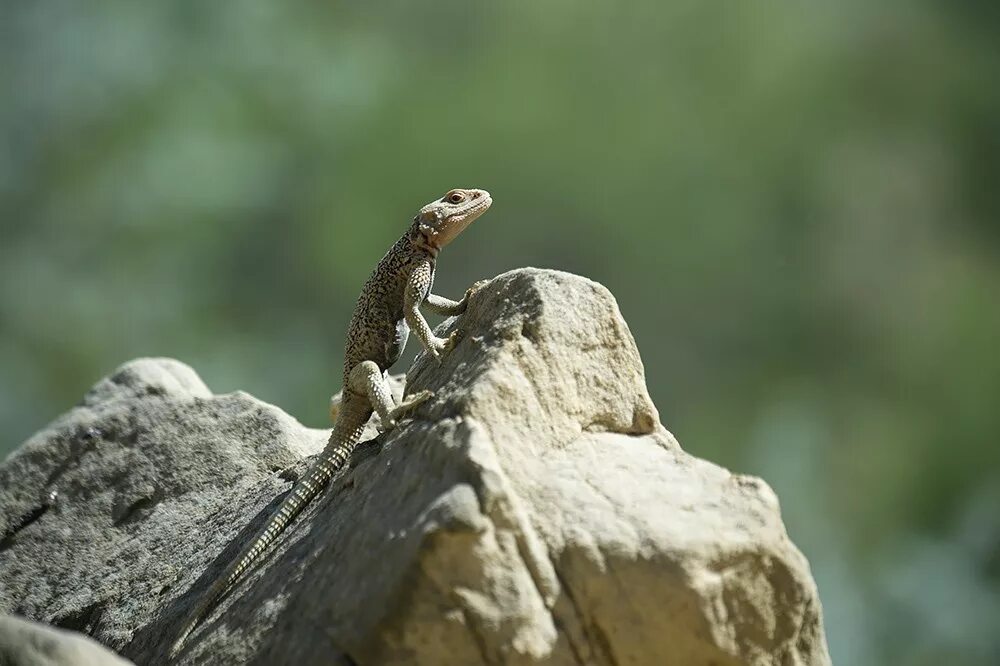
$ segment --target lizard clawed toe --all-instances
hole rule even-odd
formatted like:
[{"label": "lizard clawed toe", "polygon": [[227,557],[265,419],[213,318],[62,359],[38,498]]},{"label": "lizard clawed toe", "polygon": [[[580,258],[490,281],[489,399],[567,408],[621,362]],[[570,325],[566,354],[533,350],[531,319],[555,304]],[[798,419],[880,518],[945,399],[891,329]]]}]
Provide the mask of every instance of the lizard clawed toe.
[{"label": "lizard clawed toe", "polygon": [[491,281],[487,279],[483,279],[475,282],[468,288],[463,299],[467,302],[488,283]]},{"label": "lizard clawed toe", "polygon": [[440,365],[444,354],[451,351],[462,337],[457,329],[451,333],[447,338],[432,338],[426,349]]},{"label": "lizard clawed toe", "polygon": [[453,350],[456,345],[460,342],[463,336],[461,332],[456,328],[449,336],[443,340],[443,347],[444,351],[449,351]]},{"label": "lizard clawed toe", "polygon": [[397,420],[410,416],[416,408],[428,400],[433,397],[434,393],[429,390],[423,390],[407,397],[389,413],[389,419],[388,424],[383,425],[382,432],[386,432],[397,426]]}]

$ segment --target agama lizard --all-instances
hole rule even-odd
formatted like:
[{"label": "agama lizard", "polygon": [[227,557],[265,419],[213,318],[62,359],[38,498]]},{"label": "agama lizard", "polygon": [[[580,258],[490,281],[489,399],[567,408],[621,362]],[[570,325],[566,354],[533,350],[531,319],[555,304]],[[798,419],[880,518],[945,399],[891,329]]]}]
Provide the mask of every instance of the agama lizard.
[{"label": "agama lizard", "polygon": [[257,536],[203,595],[171,649],[171,655],[176,655],[186,639],[213,605],[233,587],[237,580],[350,458],[373,411],[378,413],[384,430],[393,428],[397,420],[431,396],[428,390],[412,395],[395,406],[385,373],[400,357],[412,327],[426,352],[438,359],[458,341],[455,332],[447,339],[436,337],[420,310],[422,304],[435,313],[451,316],[463,313],[475,287],[469,289],[461,301],[454,301],[431,293],[437,253],[491,206],[492,199],[488,191],[477,189],[455,189],[420,209],[406,233],[390,248],[364,284],[348,328],[345,354],[342,399],[330,439],[318,459],[295,485]]}]

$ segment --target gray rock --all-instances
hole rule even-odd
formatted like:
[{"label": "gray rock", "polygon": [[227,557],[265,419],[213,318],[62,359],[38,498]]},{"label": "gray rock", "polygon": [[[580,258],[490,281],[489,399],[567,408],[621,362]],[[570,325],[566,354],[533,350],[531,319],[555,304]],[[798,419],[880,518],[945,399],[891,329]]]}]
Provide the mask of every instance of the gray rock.
[{"label": "gray rock", "polygon": [[[408,391],[431,388],[437,395],[394,431],[363,444],[352,462],[193,634],[178,662],[194,664],[530,664],[828,664],[819,599],[805,559],[786,536],[775,495],[765,483],[686,455],[661,424],[647,392],[639,352],[610,292],[589,280],[560,272],[524,269],[498,276],[475,296],[466,315],[443,323],[439,335],[458,327],[463,340],[440,364],[422,354],[410,370]],[[327,431],[306,429],[282,411],[242,393],[213,396],[191,369],[175,361],[146,359],[127,364],[96,386],[78,406],[29,440],[0,470],[0,609],[86,632],[142,664],[164,663],[164,652],[198,596],[260,526],[326,439]]]},{"label": "gray rock", "polygon": [[73,632],[56,629],[37,623],[11,616],[0,616],[0,665],[5,666],[129,666],[133,663],[121,658],[91,639]]}]

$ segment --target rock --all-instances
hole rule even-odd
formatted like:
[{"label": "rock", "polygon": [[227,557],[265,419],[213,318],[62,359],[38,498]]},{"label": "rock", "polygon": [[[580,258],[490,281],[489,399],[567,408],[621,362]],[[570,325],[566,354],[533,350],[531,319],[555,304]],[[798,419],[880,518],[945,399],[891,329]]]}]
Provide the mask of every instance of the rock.
[{"label": "rock", "polygon": [[[774,493],[759,479],[737,475],[686,454],[661,424],[647,392],[639,352],[610,292],[594,282],[561,272],[523,269],[497,276],[476,294],[464,316],[443,323],[439,336],[457,327],[462,341],[440,364],[421,354],[408,374],[409,392],[429,388],[437,394],[397,429],[360,446],[349,470],[335,479],[189,639],[178,664],[526,664],[829,665],[817,592],[806,561],[786,536]],[[127,364],[94,388],[80,405],[31,438],[0,470],[0,609],[86,632],[139,663],[158,663],[200,594],[265,520],[328,434],[303,427],[282,411],[243,393],[212,395],[191,369],[175,361],[146,359]]]},{"label": "rock", "polygon": [[12,616],[0,616],[0,663],[4,666],[128,666],[133,663],[121,658],[89,638],[69,631],[60,630]]}]

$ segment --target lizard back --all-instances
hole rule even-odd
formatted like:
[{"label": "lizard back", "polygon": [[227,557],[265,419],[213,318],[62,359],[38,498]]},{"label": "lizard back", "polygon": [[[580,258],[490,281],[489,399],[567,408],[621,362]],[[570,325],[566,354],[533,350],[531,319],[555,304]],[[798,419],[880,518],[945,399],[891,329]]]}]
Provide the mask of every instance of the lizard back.
[{"label": "lizard back", "polygon": [[344,358],[344,383],[346,387],[348,374],[355,365],[366,360],[374,361],[384,371],[393,365],[400,357],[406,344],[410,330],[404,315],[404,296],[409,275],[416,264],[430,259],[433,267],[433,257],[413,245],[405,233],[384,255],[364,284],[348,327]]}]

